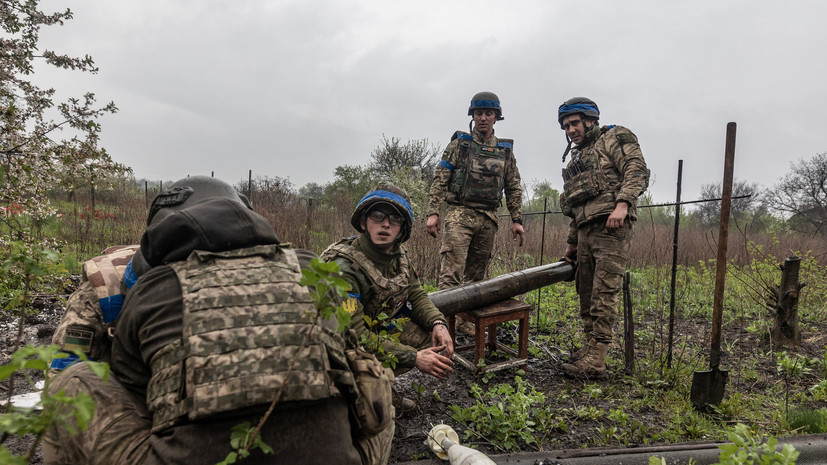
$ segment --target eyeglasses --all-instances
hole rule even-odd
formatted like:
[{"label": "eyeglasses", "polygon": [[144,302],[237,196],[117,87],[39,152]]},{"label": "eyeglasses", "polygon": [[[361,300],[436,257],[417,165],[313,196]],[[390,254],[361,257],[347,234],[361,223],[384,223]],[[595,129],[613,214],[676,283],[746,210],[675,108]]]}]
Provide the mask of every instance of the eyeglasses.
[{"label": "eyeglasses", "polygon": [[369,219],[377,223],[382,223],[387,216],[390,224],[396,226],[401,226],[406,222],[402,216],[394,214],[387,214],[384,212],[378,210],[374,210],[367,214]]}]

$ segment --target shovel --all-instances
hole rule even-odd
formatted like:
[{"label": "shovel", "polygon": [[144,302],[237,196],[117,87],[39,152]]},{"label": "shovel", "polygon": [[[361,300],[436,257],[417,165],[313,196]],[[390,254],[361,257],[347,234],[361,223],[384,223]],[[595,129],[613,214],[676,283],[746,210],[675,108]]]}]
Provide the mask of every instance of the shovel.
[{"label": "shovel", "polygon": [[716,264],[716,276],[713,306],[713,315],[711,331],[711,346],[709,364],[709,371],[694,372],[690,393],[690,400],[698,410],[705,411],[709,405],[718,405],[723,399],[729,371],[719,370],[723,300],[725,285],[727,258],[727,248],[733,179],[736,125],[733,121],[727,124],[725,156],[724,177],[723,179],[718,244]]}]

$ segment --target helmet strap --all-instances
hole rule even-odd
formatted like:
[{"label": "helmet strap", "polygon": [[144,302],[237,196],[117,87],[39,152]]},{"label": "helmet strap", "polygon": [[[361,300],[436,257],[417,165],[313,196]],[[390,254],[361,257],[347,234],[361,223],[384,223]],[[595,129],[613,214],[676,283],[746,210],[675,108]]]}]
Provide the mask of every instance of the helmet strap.
[{"label": "helmet strap", "polygon": [[469,121],[469,134],[472,133],[473,133],[473,119]]},{"label": "helmet strap", "polygon": [[562,162],[565,162],[566,159],[571,150],[572,146],[572,141],[566,133],[566,139],[568,144],[562,158]]}]

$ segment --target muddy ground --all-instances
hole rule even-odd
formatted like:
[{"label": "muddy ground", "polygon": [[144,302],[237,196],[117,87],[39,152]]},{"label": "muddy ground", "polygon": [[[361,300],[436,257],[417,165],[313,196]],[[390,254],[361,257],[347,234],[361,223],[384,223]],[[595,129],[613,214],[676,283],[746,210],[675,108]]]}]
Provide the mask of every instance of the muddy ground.
[{"label": "muddy ground", "polygon": [[[536,346],[535,357],[530,357],[524,379],[545,395],[546,405],[561,412],[567,426],[564,431],[558,430],[547,431],[541,444],[525,448],[530,451],[588,447],[595,445],[597,428],[606,423],[576,416],[570,412],[579,407],[593,406],[607,412],[623,404],[623,399],[587,395],[583,388],[588,384],[592,390],[596,386],[606,392],[629,381],[629,376],[624,372],[621,345],[615,344],[611,347],[609,373],[605,380],[588,382],[568,379],[562,376],[560,366],[574,347],[576,322],[559,322],[554,331],[567,336],[556,339],[570,342],[560,347]],[[450,405],[468,407],[476,403],[469,390],[473,383],[479,383],[485,388],[501,383],[513,383],[516,369],[498,371],[485,385],[476,372],[458,366],[447,380],[441,381],[415,370],[399,377],[395,386],[398,393],[415,401],[416,407],[397,420],[391,463],[433,458],[424,442],[427,433],[433,425],[446,422],[459,431],[461,440],[466,427],[451,417]],[[784,382],[778,377],[774,357],[755,355],[770,353],[765,340],[758,334],[746,330],[747,322],[738,319],[723,329],[725,341],[736,341],[725,347],[721,365],[731,367],[749,362],[754,367],[755,377],[742,377],[731,368],[730,380],[727,385],[727,395],[765,392],[773,386]],[[39,312],[25,318],[24,344],[48,344],[63,312],[61,296],[38,296],[35,305]],[[709,330],[709,323],[701,319],[679,319],[675,331],[675,341],[690,341],[677,350],[696,350],[694,358],[698,370],[705,369],[708,350],[685,348],[696,342],[701,345]],[[802,322],[805,327],[802,348],[796,352],[818,359],[822,359],[827,343],[827,322]],[[16,319],[0,313],[0,365],[9,359],[17,333]],[[630,421],[636,421],[655,430],[673,419],[663,417],[654,409],[627,409]],[[481,437],[462,441],[490,454],[500,454],[505,452]],[[3,444],[18,454],[31,447],[32,439],[10,437]],[[658,442],[657,438],[633,437],[620,442],[599,444],[605,446],[626,447]],[[516,344],[516,330],[499,328],[499,340],[507,344]],[[660,390],[674,389],[671,383],[649,380],[647,389]],[[14,393],[32,391],[21,377],[17,379]],[[658,348],[659,343],[638,342],[639,353]],[[819,380],[816,374],[802,380],[801,391]],[[38,445],[31,463],[40,464],[42,460]],[[5,399],[8,389],[6,381],[0,383],[0,395]],[[459,335],[459,344],[471,343],[471,337]],[[489,361],[505,360],[504,355],[497,353]],[[535,342],[537,335],[532,327],[530,339]],[[642,396],[647,394],[638,390],[629,395]],[[734,423],[738,418],[727,418],[728,423]],[[35,379],[42,379],[42,375],[35,374]],[[646,322],[637,322],[642,328]],[[688,385],[692,379],[684,379]],[[637,372],[645,371],[638,367]]]}]

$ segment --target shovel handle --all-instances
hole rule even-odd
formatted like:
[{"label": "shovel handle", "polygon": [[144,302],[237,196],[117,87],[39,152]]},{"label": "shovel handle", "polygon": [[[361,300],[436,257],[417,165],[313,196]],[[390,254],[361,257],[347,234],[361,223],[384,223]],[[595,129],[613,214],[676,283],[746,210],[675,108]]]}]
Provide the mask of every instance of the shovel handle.
[{"label": "shovel handle", "polygon": [[716,265],[716,276],[713,306],[713,317],[711,333],[710,370],[717,370],[720,363],[720,349],[723,303],[726,277],[727,255],[727,249],[732,195],[734,164],[736,132],[737,125],[734,121],[727,124],[725,154],[724,175],[723,179],[717,254]]}]

